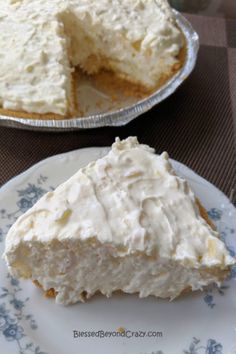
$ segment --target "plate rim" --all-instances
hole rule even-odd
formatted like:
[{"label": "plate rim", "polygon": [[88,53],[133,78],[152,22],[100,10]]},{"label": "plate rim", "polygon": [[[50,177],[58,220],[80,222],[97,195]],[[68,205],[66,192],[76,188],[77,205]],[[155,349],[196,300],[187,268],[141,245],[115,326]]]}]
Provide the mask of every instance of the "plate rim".
[{"label": "plate rim", "polygon": [[[49,168],[49,172],[53,173],[53,170],[50,166],[50,161],[54,159],[54,163],[59,160],[63,164],[64,160],[68,163],[73,162],[77,155],[82,151],[89,153],[90,150],[97,151],[99,156],[99,151],[106,151],[110,149],[110,147],[104,146],[97,147],[88,147],[77,149],[67,152],[50,156],[36,163],[32,166],[16,176],[6,183],[0,188],[0,197],[6,198],[8,195],[8,193],[15,193],[17,188],[17,184],[22,185],[20,184],[28,183],[32,177],[37,177],[37,173],[40,172],[41,167]],[[171,162],[174,162],[174,168],[183,168],[183,173],[185,176],[185,171],[190,172],[193,177],[200,184],[204,184],[207,188],[208,184],[212,191],[216,191],[221,199],[228,203],[229,201],[227,197],[216,187],[187,166],[175,160],[171,159]],[[206,339],[201,333],[200,339],[205,346],[205,340],[212,338],[216,338],[214,341],[215,345],[223,344],[223,348],[225,348],[225,345],[232,345],[227,336],[227,341],[224,334],[224,340],[218,335],[215,337],[211,337],[207,334]],[[41,348],[41,346],[46,348],[48,344],[43,342],[39,341],[39,334],[35,337],[24,327],[27,338]],[[39,311],[32,312],[33,307],[31,306],[29,309],[35,316],[37,322],[40,323],[40,331],[43,328],[41,318],[39,322],[36,314]],[[188,343],[183,342],[181,336],[181,350],[186,345],[187,349]],[[148,342],[144,342],[148,344],[147,345],[148,353],[152,354],[151,348],[149,352]],[[53,353],[54,351],[47,349],[46,352]],[[105,345],[103,351],[107,353]],[[160,354],[167,353],[164,349],[164,353],[160,351]],[[3,349],[7,348],[4,344]],[[163,343],[163,347],[167,344]],[[16,354],[19,351],[16,349]],[[21,323],[19,320],[19,326]],[[194,331],[192,335],[195,335]],[[189,338],[189,344],[191,339]],[[80,350],[79,346],[77,350]],[[41,354],[47,354],[42,352]],[[211,192],[208,193],[211,195]],[[12,204],[12,201],[9,203]],[[22,289],[25,291],[25,288]],[[33,301],[31,304],[33,305]]]}]

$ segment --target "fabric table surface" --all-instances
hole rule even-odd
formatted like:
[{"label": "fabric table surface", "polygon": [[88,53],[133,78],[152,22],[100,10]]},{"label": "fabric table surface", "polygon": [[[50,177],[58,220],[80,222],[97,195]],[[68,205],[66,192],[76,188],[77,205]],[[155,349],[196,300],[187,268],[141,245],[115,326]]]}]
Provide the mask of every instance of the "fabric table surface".
[{"label": "fabric table surface", "polygon": [[[236,203],[236,158],[235,150],[236,146],[236,19],[218,15],[214,13],[214,16],[190,14],[185,14],[199,34],[201,44],[196,67],[191,75],[181,87],[169,98],[150,111],[136,119],[126,126],[118,128],[102,128],[90,130],[61,133],[49,133],[25,131],[9,128],[0,127],[0,186],[10,179],[39,161],[53,155],[84,147],[105,146],[111,145],[116,137],[125,138],[132,135],[138,136],[139,141],[155,148],[157,152],[167,151],[172,158],[185,164],[206,179],[214,184]],[[179,1],[171,1],[175,3]]]}]

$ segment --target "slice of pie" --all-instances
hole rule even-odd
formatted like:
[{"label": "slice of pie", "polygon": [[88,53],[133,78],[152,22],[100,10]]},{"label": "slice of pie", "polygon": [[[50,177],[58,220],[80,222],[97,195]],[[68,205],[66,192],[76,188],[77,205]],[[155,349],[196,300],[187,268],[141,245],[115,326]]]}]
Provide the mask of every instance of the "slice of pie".
[{"label": "slice of pie", "polygon": [[114,291],[120,290],[126,293],[138,293],[141,298],[153,295],[157,297],[173,299],[188,289],[197,290],[211,283],[220,284],[227,276],[235,261],[229,254],[219,235],[207,218],[207,214],[197,200],[187,181],[176,175],[172,167],[167,152],[157,156],[153,149],[145,145],[140,145],[134,136],[122,141],[117,138],[109,153],[104,157],[84,167],[54,191],[46,194],[12,226],[7,236],[4,256],[12,276],[31,279],[41,286],[47,294],[56,296],[56,302],[65,305],[85,300],[98,292],[110,297]]},{"label": "slice of pie", "polygon": [[152,90],[162,84],[176,72],[184,61],[183,50],[185,41],[182,33],[176,23],[174,15],[166,0],[0,0],[0,47],[2,48],[0,56],[0,113],[33,118],[60,118],[76,115],[77,100],[74,68],[78,67],[88,74],[94,74],[104,70],[108,70],[123,78],[129,83],[137,85],[145,92]]}]

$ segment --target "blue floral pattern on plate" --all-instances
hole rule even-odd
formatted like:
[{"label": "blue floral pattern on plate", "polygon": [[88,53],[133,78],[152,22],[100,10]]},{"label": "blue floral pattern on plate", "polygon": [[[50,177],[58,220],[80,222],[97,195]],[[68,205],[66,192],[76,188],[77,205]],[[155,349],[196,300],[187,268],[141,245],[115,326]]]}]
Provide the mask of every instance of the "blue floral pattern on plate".
[{"label": "blue floral pattern on plate", "polygon": [[[190,344],[188,349],[187,350],[183,350],[182,354],[223,354],[223,345],[219,342],[213,339],[208,339],[206,345],[201,344],[201,340],[195,337],[193,337],[192,341]],[[157,350],[159,351],[154,351],[149,354],[166,354],[161,350]]]},{"label": "blue floral pattern on plate", "polygon": [[[0,287],[0,341],[1,337],[7,342],[15,343],[16,353],[21,354],[48,354],[40,348],[40,346],[31,339],[25,326],[27,324],[32,331],[37,331],[38,327],[37,320],[33,314],[28,310],[30,301],[29,297],[24,297],[21,282],[7,274],[6,279],[5,286]],[[17,199],[15,205],[15,210],[9,210],[3,207],[0,211],[0,219],[1,223],[0,230],[0,243],[2,243],[9,228],[21,214],[28,210],[46,191],[55,189],[49,183],[49,178],[41,173],[34,181],[23,185],[17,192]],[[183,349],[181,353],[188,354],[223,354],[223,343],[211,338],[207,339],[200,339],[193,337],[188,349]],[[235,250],[227,239],[234,234],[236,230],[220,223],[224,217],[224,210],[215,207],[208,210],[208,214],[220,231],[222,238],[226,244],[232,256],[236,255]],[[212,310],[217,308],[217,297],[225,295],[231,284],[227,282],[218,289],[216,286],[210,287],[203,292],[203,299],[208,308]],[[163,350],[158,350],[147,354],[168,354]],[[230,279],[236,278],[236,266],[232,271]]]},{"label": "blue floral pattern on plate", "polygon": [[184,354],[198,354],[202,353],[207,354],[223,354],[223,345],[215,340],[214,339],[210,339],[208,340],[206,345],[202,345],[201,342],[201,340],[194,337],[188,349],[183,351]]},{"label": "blue floral pattern on plate", "polygon": [[[14,278],[8,274],[7,276],[9,287],[1,287],[0,298],[6,300],[0,304],[0,333],[4,336],[7,341],[14,341],[19,349],[19,354],[26,354],[30,353],[39,354],[48,354],[41,350],[39,346],[34,345],[34,343],[28,341],[23,327],[21,324],[22,321],[28,321],[32,330],[36,330],[38,327],[33,315],[26,312],[27,303],[30,299],[28,298],[21,299],[20,294],[22,290],[19,280]],[[9,212],[4,209],[0,209],[0,218],[3,220],[8,220],[9,222],[6,227],[6,230],[0,229],[0,242],[2,242],[4,237],[4,233],[6,234],[9,228],[20,215],[25,212],[36,203],[38,199],[42,197],[46,193],[45,189],[40,186],[47,181],[47,177],[40,175],[37,180],[37,185],[29,183],[25,188],[17,191],[19,199],[16,204],[18,208],[13,212]]]},{"label": "blue floral pattern on plate", "polygon": [[[217,305],[214,301],[214,294],[219,293],[217,294],[224,295],[226,290],[229,289],[229,285],[224,284],[220,287],[215,286],[215,285],[208,287],[205,291],[205,295],[203,298],[204,302],[212,309]],[[220,227],[219,228],[221,238],[224,242],[232,257],[236,258],[236,253],[233,247],[228,244],[227,240],[227,236],[231,234],[231,235],[235,233],[235,230],[226,226],[222,227],[224,228]],[[217,208],[213,208],[208,211],[208,215],[212,220],[212,221],[216,223],[221,221],[223,215],[223,211]],[[236,277],[236,267],[233,267],[230,275],[228,280],[232,280],[231,279]]]}]

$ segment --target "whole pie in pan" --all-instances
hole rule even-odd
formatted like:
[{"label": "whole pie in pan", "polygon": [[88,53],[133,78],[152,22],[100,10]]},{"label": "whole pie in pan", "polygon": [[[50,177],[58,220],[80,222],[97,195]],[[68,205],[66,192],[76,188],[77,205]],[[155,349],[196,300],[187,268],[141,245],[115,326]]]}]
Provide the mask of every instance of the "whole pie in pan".
[{"label": "whole pie in pan", "polygon": [[77,88],[79,84],[75,74],[76,67],[89,75],[98,74],[105,70],[122,79],[128,87],[134,87],[146,95],[162,85],[175,74],[184,62],[185,54],[185,38],[177,25],[171,8],[166,0],[35,0],[0,0],[0,114],[26,118],[57,119],[76,116],[80,102],[77,102]]}]

